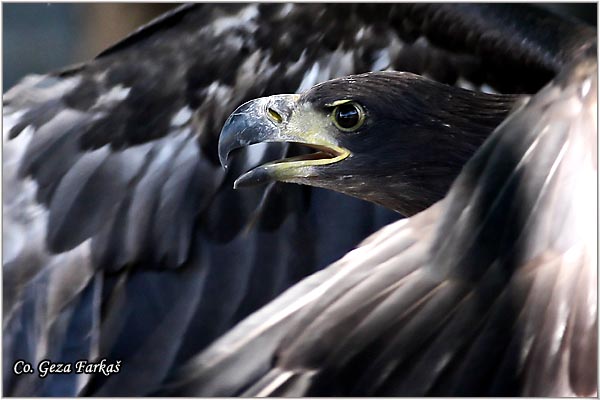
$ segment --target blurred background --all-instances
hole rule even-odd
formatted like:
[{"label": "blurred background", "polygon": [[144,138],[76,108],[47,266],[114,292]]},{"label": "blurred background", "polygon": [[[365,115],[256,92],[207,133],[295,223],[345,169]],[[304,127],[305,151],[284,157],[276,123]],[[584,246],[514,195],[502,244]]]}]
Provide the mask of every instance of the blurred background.
[{"label": "blurred background", "polygon": [[178,6],[179,3],[8,3],[3,3],[3,93],[29,73],[44,73],[71,64],[88,60],[135,29],[168,10]]},{"label": "blurred background", "polygon": [[[38,3],[3,3],[3,92],[9,89],[24,76],[31,73],[43,73],[92,58],[101,51],[156,16],[179,5],[175,3]],[[577,4],[572,3],[566,4],[538,4],[541,7],[550,8],[560,13],[573,15],[595,26],[597,22],[597,9],[595,3]]]}]

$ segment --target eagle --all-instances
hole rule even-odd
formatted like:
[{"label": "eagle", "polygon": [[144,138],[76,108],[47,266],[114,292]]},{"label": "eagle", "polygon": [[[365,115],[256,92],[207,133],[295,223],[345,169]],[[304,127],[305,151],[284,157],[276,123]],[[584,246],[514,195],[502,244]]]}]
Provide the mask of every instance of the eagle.
[{"label": "eagle", "polygon": [[[596,137],[588,133],[596,94],[594,72],[595,30],[533,6],[394,4],[212,4],[184,5],[136,31],[89,62],[46,75],[27,77],[3,96],[3,219],[3,358],[5,395],[124,396],[161,394],[274,395],[451,393],[590,394],[595,390],[596,316],[590,311],[596,295],[591,258],[590,202],[575,203],[573,193],[592,188],[597,165],[589,150]],[[46,359],[66,363],[97,359],[120,363],[119,374],[12,374],[17,359],[37,364]],[[514,326],[546,335],[530,344],[531,363],[514,370],[512,357],[525,347],[511,328],[511,318],[533,322]],[[544,226],[545,218],[526,218],[553,203],[566,206],[567,220],[555,213],[556,225]],[[579,281],[580,295],[566,309],[574,310],[564,326],[561,301]],[[565,274],[556,296],[537,298],[554,279]],[[571,358],[570,364],[545,355],[555,336],[562,345],[551,356]],[[400,217],[416,215],[385,228],[348,254],[362,239]],[[549,234],[548,242],[536,242],[520,232]],[[544,306],[550,319],[526,318],[538,309]],[[523,318],[505,307],[528,304]],[[531,121],[539,117],[553,129],[551,133]],[[574,248],[554,247],[546,255],[547,244],[572,244]],[[539,204],[535,193],[556,193]],[[434,272],[421,269],[425,253]],[[497,342],[497,352],[476,351]],[[524,246],[514,259],[508,249]],[[443,338],[455,347],[442,347]]]}]

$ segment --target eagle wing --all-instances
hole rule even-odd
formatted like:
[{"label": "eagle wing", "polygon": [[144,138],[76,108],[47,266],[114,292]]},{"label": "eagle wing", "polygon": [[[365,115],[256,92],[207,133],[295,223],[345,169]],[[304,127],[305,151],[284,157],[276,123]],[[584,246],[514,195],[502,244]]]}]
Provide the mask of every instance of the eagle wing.
[{"label": "eagle wing", "polygon": [[597,391],[597,79],[596,46],[591,46],[584,58],[571,65],[502,124],[470,160],[445,199],[415,217],[393,223],[375,234],[339,261],[297,284],[264,308],[252,315],[183,367],[170,390],[188,395],[221,396],[516,396],[593,396]]},{"label": "eagle wing", "polygon": [[[482,73],[490,63],[490,54],[463,50],[473,47],[464,40],[449,43],[434,34],[431,23],[451,16],[454,11],[409,5],[186,5],[146,26],[91,61],[48,75],[27,77],[3,96],[4,316],[4,392],[16,395],[53,394],[143,395],[155,392],[173,368],[293,283],[338,258],[374,230],[398,217],[384,210],[334,193],[299,187],[276,186],[233,192],[232,181],[243,171],[292,150],[285,148],[253,147],[225,174],[218,165],[216,146],[221,125],[233,109],[250,98],[284,92],[296,92],[333,77],[379,69],[392,68],[427,74],[443,82],[456,83],[461,77],[478,85],[488,82],[501,90],[537,90],[535,77],[551,74],[561,58],[554,54],[548,62],[537,62],[553,49],[532,45],[524,52],[533,59],[518,80],[507,83]],[[118,375],[53,375],[46,378],[11,374],[14,359],[73,361],[98,358],[123,361]],[[506,51],[506,60],[511,63],[513,51]]]}]

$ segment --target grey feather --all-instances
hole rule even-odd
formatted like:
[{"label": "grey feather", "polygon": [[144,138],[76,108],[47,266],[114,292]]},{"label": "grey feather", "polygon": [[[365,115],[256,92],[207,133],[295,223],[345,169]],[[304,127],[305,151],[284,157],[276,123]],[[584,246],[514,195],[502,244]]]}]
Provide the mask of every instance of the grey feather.
[{"label": "grey feather", "polygon": [[[470,160],[444,200],[413,218],[390,225],[336,263],[306,279],[244,321],[181,369],[175,390],[191,395],[397,396],[402,395],[509,395],[548,396],[594,395],[597,390],[596,371],[597,360],[596,269],[595,259],[597,238],[594,219],[596,207],[593,197],[597,175],[596,149],[597,66],[594,46],[585,56],[565,69],[556,79],[506,120]],[[566,212],[569,218],[562,218],[557,214]]]}]

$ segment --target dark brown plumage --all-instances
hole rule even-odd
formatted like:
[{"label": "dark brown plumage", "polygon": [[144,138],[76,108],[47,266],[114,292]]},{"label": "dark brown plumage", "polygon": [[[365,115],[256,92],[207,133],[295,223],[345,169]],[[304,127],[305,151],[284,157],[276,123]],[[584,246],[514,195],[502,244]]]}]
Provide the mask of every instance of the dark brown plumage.
[{"label": "dark brown plumage", "polygon": [[[463,166],[495,128],[505,119],[520,95],[490,94],[448,86],[410,73],[386,71],[355,75],[336,79],[317,85],[299,96],[276,96],[258,99],[241,105],[225,123],[220,137],[219,156],[225,167],[235,156],[234,151],[260,142],[289,142],[314,148],[302,160],[293,157],[291,163],[284,160],[257,167],[237,179],[236,185],[249,185],[274,181],[297,183],[333,190],[381,205],[408,217],[425,209],[443,197]],[[360,108],[360,125],[352,129],[341,128],[334,118],[340,103]],[[347,152],[347,156],[339,160],[335,158],[339,152]],[[269,114],[274,112],[280,116],[276,122]]]},{"label": "dark brown plumage", "polygon": [[415,217],[389,225],[333,265],[301,282],[239,325],[182,369],[174,389],[187,395],[232,396],[594,396],[597,390],[597,65],[595,44],[591,42],[586,54],[568,66],[552,82],[506,119],[468,162],[446,198]]},{"label": "dark brown plumage", "polygon": [[[350,326],[369,313],[372,302],[356,309],[355,287],[389,254],[389,247],[363,247],[370,259],[356,258],[357,275],[327,280],[361,250],[295,288],[259,315],[268,314],[289,300],[307,334],[326,332],[320,337],[288,337],[290,348],[279,347],[288,319],[262,336],[249,335],[252,347],[228,347],[232,372],[221,364],[191,365],[191,385],[174,385],[181,366],[243,319],[295,283],[338,258],[378,228],[398,218],[398,214],[330,191],[280,184],[236,191],[231,187],[240,174],[267,161],[295,154],[295,147],[251,147],[224,172],[218,164],[217,136],[228,115],[243,102],[260,96],[307,91],[316,83],[337,77],[388,68],[422,74],[438,82],[517,93],[535,93],[571,60],[580,57],[595,30],[529,6],[514,5],[344,4],[215,4],[186,6],[140,30],[90,62],[46,75],[26,78],[3,96],[3,355],[5,395],[85,395],[128,396],[164,393],[239,393],[251,387],[260,393],[343,392],[355,390],[345,382],[370,382],[362,390],[389,393],[405,389],[386,385],[408,381],[391,379],[377,367],[390,360],[374,359],[374,370],[346,369],[346,359],[331,358],[340,365],[341,380],[326,367],[314,376],[296,366],[317,368],[328,355],[317,338],[346,348],[339,331],[350,333],[343,313],[337,319],[319,315],[330,303],[315,303],[315,315],[295,303],[296,296],[323,279],[329,283],[317,290],[350,303]],[[19,358],[36,364],[43,358],[66,362],[97,357],[121,361],[120,374],[14,375],[10,366]],[[390,226],[379,238],[398,252],[415,237],[426,239],[438,220],[434,211],[409,221],[389,243],[386,239],[398,227]],[[585,394],[590,384],[586,346],[596,344],[593,337],[572,355],[572,387]],[[428,384],[438,375],[428,375],[415,390],[450,391],[452,387]],[[435,231],[441,237],[460,227],[449,215]],[[573,330],[588,335],[586,314],[578,311]],[[383,275],[384,297],[403,285]],[[420,369],[391,371],[410,375],[433,370],[426,357]],[[258,383],[252,381],[271,367],[273,351],[280,355],[279,364]],[[550,364],[535,350],[533,362],[552,372]],[[423,254],[428,240],[401,257]],[[452,315],[441,307],[434,314],[418,314],[425,318]],[[532,388],[552,387],[543,379],[529,381]],[[457,283],[449,295],[463,293],[469,285]],[[330,325],[303,325],[315,316]],[[301,306],[321,297],[301,296]],[[273,376],[289,385],[267,385]],[[512,213],[494,219],[496,229]],[[465,390],[484,380],[466,380]],[[384,321],[399,323],[383,313]]]}]

